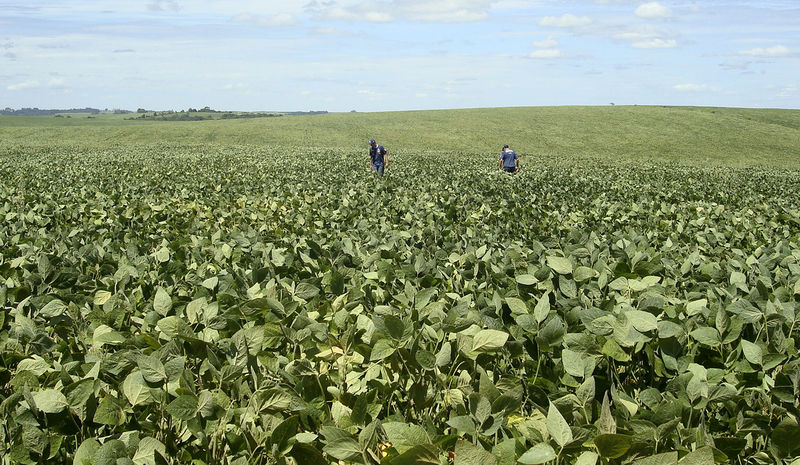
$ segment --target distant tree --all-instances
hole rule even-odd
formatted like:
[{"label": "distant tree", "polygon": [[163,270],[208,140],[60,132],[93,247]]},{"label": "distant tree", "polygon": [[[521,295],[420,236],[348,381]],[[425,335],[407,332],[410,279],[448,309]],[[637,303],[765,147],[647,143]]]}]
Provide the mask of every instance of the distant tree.
[{"label": "distant tree", "polygon": [[142,108],[138,108],[137,111],[137,113],[144,113],[148,112],[146,110]]}]

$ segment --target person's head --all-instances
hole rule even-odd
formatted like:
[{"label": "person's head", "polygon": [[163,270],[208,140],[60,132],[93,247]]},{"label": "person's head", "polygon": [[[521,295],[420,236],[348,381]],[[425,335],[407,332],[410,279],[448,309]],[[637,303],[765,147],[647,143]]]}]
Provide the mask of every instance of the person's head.
[{"label": "person's head", "polygon": [[375,147],[377,145],[377,141],[376,143],[375,139],[370,139],[369,141],[369,145],[373,147]]},{"label": "person's head", "polygon": [[502,148],[503,151],[510,149],[509,148],[508,144],[504,144]]}]

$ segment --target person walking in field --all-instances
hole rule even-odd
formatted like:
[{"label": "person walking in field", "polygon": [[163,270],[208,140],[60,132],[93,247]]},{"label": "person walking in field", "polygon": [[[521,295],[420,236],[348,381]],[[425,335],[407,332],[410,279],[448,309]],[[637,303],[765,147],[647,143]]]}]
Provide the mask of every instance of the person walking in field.
[{"label": "person walking in field", "polygon": [[369,149],[370,160],[369,165],[371,170],[376,172],[381,175],[383,175],[384,171],[388,164],[387,150],[382,145],[378,145],[374,138],[369,140],[370,150]]},{"label": "person walking in field", "polygon": [[510,173],[514,173],[519,171],[519,158],[515,151],[511,150],[507,144],[504,144],[501,153],[499,160],[499,170],[501,170]]}]

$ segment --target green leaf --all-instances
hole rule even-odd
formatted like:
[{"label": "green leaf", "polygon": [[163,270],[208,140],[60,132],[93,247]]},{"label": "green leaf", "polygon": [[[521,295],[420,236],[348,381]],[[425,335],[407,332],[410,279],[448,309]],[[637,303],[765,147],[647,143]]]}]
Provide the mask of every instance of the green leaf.
[{"label": "green leaf", "polygon": [[[424,445],[418,445],[387,461],[387,465],[441,465],[441,461],[439,459],[439,451],[435,446],[428,444]],[[383,465],[383,461],[380,463]]]},{"label": "green leaf", "polygon": [[296,286],[295,292],[295,296],[307,301],[312,299],[320,293],[320,289],[312,284],[308,283],[301,283]]},{"label": "green leaf", "polygon": [[748,362],[759,366],[763,364],[763,352],[760,346],[749,341],[742,339],[741,341],[741,345],[743,353]]},{"label": "green leaf", "polygon": [[522,285],[533,285],[537,283],[538,282],[537,278],[533,275],[529,274],[524,274],[520,275],[516,275],[516,282]]},{"label": "green leaf", "polygon": [[52,318],[63,314],[67,307],[64,302],[58,299],[53,299],[44,306],[39,312],[40,315],[47,318]]},{"label": "green leaf", "polygon": [[166,407],[166,411],[173,417],[181,421],[189,420],[195,417],[198,409],[198,399],[195,395],[186,394],[178,397],[174,400]]},{"label": "green leaf", "polygon": [[699,343],[712,347],[717,347],[721,345],[721,338],[719,332],[715,328],[707,327],[702,327],[694,330],[689,333],[691,337],[695,339]]},{"label": "green leaf", "polygon": [[542,464],[550,461],[556,459],[557,456],[555,451],[548,443],[539,443],[529,449],[521,456],[517,460],[517,462],[526,465],[533,465]]},{"label": "green leaf", "polygon": [[97,306],[101,306],[108,302],[112,296],[111,292],[102,290],[96,292],[94,298],[93,303]]},{"label": "green leaf", "polygon": [[594,443],[601,457],[613,459],[623,456],[631,447],[633,441],[630,436],[619,434],[602,434],[594,437]]},{"label": "green leaf", "polygon": [[161,383],[167,380],[167,375],[163,364],[157,357],[150,355],[152,356],[142,356],[137,359],[137,364],[143,377],[147,382],[156,384]]},{"label": "green leaf", "polygon": [[558,445],[562,448],[573,440],[573,434],[568,424],[560,412],[551,401],[550,401],[547,417],[547,428],[548,432]]},{"label": "green leaf", "polygon": [[677,451],[663,453],[640,459],[633,462],[633,465],[677,465],[679,455]]},{"label": "green leaf", "polygon": [[475,334],[473,339],[472,352],[489,352],[498,350],[504,346],[509,336],[508,333],[491,329],[484,329]]},{"label": "green leaf", "polygon": [[288,455],[293,458],[297,464],[310,465],[329,465],[329,461],[325,459],[323,455],[317,450],[317,448],[309,444],[305,444],[300,442],[294,444],[292,449]]},{"label": "green leaf", "polygon": [[339,460],[347,461],[352,460],[361,456],[361,449],[358,442],[351,436],[344,431],[343,434],[329,435],[325,431],[332,429],[328,427],[322,432],[326,437],[325,445],[323,451],[329,455]]},{"label": "green leaf", "polygon": [[619,344],[613,339],[608,339],[604,345],[601,350],[602,353],[618,361],[623,362],[627,362],[631,360],[631,356],[621,348]]},{"label": "green leaf", "polygon": [[[95,465],[118,465],[118,460],[127,458],[127,449],[125,444],[120,440],[113,439],[115,440],[106,441],[97,451],[95,455]],[[119,465],[128,463],[124,461],[119,463]]]},{"label": "green leaf", "polygon": [[425,370],[430,371],[436,368],[436,356],[432,353],[426,350],[421,349],[416,352],[415,357],[418,364]]},{"label": "green leaf", "polygon": [[52,389],[48,389],[32,393],[35,403],[38,409],[43,412],[53,414],[58,413],[64,410],[68,407],[68,403],[64,394],[60,391]]},{"label": "green leaf", "polygon": [[163,287],[158,287],[154,300],[153,306],[154,310],[162,316],[167,316],[172,308],[172,301],[170,296]]},{"label": "green leaf", "polygon": [[516,315],[527,314],[528,310],[527,306],[524,301],[518,298],[512,297],[506,297],[505,299],[506,303],[511,311],[512,314]]},{"label": "green leaf", "polygon": [[459,440],[456,444],[454,452],[454,465],[496,465],[497,461],[496,458],[482,447],[476,446],[464,440]]},{"label": "green leaf", "polygon": [[710,446],[706,446],[691,452],[678,461],[678,465],[711,465],[716,463],[713,450]]},{"label": "green leaf", "polygon": [[101,445],[96,438],[88,438],[83,441],[75,452],[73,459],[73,465],[92,465],[97,451],[100,449]]},{"label": "green leaf", "polygon": [[386,315],[384,318],[384,323],[387,331],[387,335],[396,340],[402,339],[405,331],[405,325],[403,321],[399,318],[393,315]]},{"label": "green leaf", "polygon": [[157,439],[150,437],[145,437],[140,440],[136,451],[132,459],[135,465],[157,465],[157,463],[165,463],[168,456],[166,450],[166,446]]},{"label": "green leaf", "polygon": [[688,316],[696,315],[702,312],[706,308],[708,303],[707,299],[702,299],[690,302],[686,306],[686,312]]},{"label": "green leaf", "polygon": [[551,307],[550,302],[550,293],[548,292],[541,296],[538,300],[534,310],[534,314],[536,321],[540,324],[545,321],[548,316],[550,312]]},{"label": "green leaf", "polygon": [[795,422],[788,418],[784,418],[778,426],[773,431],[770,437],[774,446],[775,446],[782,457],[788,457],[793,456],[795,452],[800,448],[800,426]]},{"label": "green leaf", "polygon": [[462,416],[457,416],[450,419],[445,423],[451,427],[462,433],[465,433],[470,435],[475,434],[476,430],[475,423],[469,415],[464,415]]},{"label": "green leaf", "polygon": [[635,310],[625,312],[625,315],[629,321],[637,331],[643,332],[647,332],[656,330],[658,326],[658,322],[655,316],[648,312]]},{"label": "green leaf", "polygon": [[146,383],[141,371],[137,370],[127,376],[122,385],[122,392],[133,407],[141,404],[146,404],[152,400],[149,387]]},{"label": "green leaf", "polygon": [[562,363],[565,371],[573,377],[582,378],[584,377],[584,361],[582,355],[569,349],[564,349],[562,352]]},{"label": "green leaf", "polygon": [[379,361],[384,359],[390,356],[395,352],[395,348],[388,339],[379,339],[375,344],[371,351],[370,356],[370,361]]},{"label": "green leaf", "polygon": [[122,334],[114,330],[110,327],[106,325],[101,325],[94,330],[92,341],[93,346],[100,348],[107,344],[111,345],[123,343],[126,339]]},{"label": "green leaf", "polygon": [[103,398],[94,415],[93,422],[113,426],[118,426],[123,424],[126,420],[126,416],[120,403],[114,398],[108,395]]},{"label": "green leaf", "polygon": [[581,405],[590,405],[590,403],[595,397],[595,387],[596,385],[594,376],[590,376],[576,389],[576,396],[580,402]]},{"label": "green leaf", "polygon": [[585,451],[579,456],[574,465],[596,465],[598,457],[596,453],[589,451]]},{"label": "green leaf", "polygon": [[549,256],[546,258],[547,266],[557,273],[559,274],[566,275],[572,273],[573,267],[571,262],[568,258],[555,256]]}]

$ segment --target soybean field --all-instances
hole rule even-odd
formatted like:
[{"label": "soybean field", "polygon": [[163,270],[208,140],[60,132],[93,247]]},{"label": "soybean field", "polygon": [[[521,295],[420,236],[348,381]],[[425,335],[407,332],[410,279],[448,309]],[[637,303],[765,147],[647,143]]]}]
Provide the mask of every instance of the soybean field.
[{"label": "soybean field", "polygon": [[[594,464],[800,464],[800,111],[677,107],[554,107],[324,115],[202,122],[127,121],[113,118],[0,117],[0,464],[150,465],[159,464],[437,465]],[[385,177],[369,173],[366,141],[372,137],[389,150]],[[498,172],[499,149],[506,142],[521,156],[519,174]]]}]

